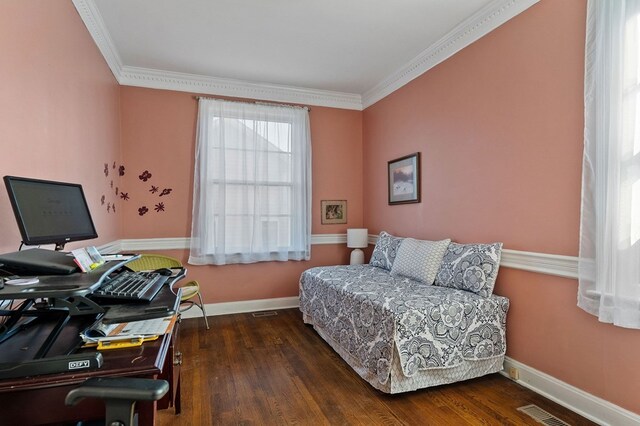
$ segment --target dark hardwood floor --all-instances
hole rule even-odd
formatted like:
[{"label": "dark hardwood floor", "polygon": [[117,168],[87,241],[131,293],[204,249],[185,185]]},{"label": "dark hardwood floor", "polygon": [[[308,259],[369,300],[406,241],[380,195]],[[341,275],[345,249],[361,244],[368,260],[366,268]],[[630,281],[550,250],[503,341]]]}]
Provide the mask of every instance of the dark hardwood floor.
[{"label": "dark hardwood floor", "polygon": [[520,406],[534,404],[572,425],[593,424],[580,416],[498,374],[463,382],[394,395],[387,395],[376,390],[358,376],[316,333],[312,327],[303,324],[299,309],[278,310],[276,316],[254,317],[251,313],[209,317],[211,329],[207,332],[201,319],[182,320],[180,348],[184,355],[182,369],[182,413],[176,417],[172,409],[159,412],[159,425],[286,425],[290,424],[311,425],[540,425],[536,421],[516,410]]}]

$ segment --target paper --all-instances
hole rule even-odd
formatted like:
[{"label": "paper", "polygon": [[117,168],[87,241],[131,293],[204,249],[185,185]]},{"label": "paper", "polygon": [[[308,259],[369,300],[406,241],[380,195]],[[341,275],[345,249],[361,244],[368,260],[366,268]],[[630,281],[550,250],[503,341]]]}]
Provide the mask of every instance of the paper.
[{"label": "paper", "polygon": [[89,255],[94,264],[103,264],[105,261],[95,246],[87,246],[85,249]]},{"label": "paper", "polygon": [[142,345],[145,341],[149,341],[156,340],[159,336],[152,336],[148,337],[136,337],[124,339],[114,340],[101,340],[97,345],[97,349],[99,350],[120,349],[125,348],[136,347]]},{"label": "paper", "polygon": [[9,279],[4,281],[4,283],[8,285],[21,286],[37,284],[40,280],[36,277],[32,277],[34,278],[25,278]]},{"label": "paper", "polygon": [[142,339],[147,339],[151,337],[167,334],[171,332],[178,316],[176,315],[166,317],[125,323],[107,324],[100,323],[94,326],[85,332],[81,333],[81,337],[85,343],[94,345],[101,342],[115,342],[124,340],[128,341]]},{"label": "paper", "polygon": [[88,272],[102,265],[105,261],[98,251],[95,246],[90,246],[86,247],[72,250],[71,252],[74,257],[74,260],[82,272]]},{"label": "paper", "polygon": [[176,318],[175,314],[171,316],[162,318],[157,318],[146,320],[129,322],[127,323],[117,324],[114,330],[108,335],[113,336],[126,336],[137,335],[142,336],[159,335],[168,334],[172,329]]}]

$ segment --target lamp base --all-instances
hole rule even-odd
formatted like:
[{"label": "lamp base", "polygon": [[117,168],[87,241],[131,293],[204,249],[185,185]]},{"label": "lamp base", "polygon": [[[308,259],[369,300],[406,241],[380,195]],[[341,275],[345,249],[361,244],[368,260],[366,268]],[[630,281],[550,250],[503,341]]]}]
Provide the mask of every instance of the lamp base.
[{"label": "lamp base", "polygon": [[353,265],[360,264],[364,264],[364,252],[360,249],[354,249],[351,253],[350,260],[350,264]]}]

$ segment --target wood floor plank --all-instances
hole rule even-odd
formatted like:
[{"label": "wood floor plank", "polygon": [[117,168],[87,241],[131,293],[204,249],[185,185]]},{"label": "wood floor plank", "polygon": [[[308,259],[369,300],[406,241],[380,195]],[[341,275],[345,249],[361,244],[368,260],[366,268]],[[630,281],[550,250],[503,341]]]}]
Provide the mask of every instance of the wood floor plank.
[{"label": "wood floor plank", "polygon": [[580,416],[498,374],[491,375],[463,382],[394,395],[379,392],[359,377],[310,326],[303,324],[299,309],[276,310],[277,315],[260,317],[244,314],[209,317],[211,329],[207,331],[199,319],[184,320],[181,325],[181,347],[183,354],[182,377],[182,414],[175,416],[172,409],[159,412],[159,425],[410,425],[539,425],[535,421],[516,410],[520,406],[535,404],[572,425],[593,425]]}]

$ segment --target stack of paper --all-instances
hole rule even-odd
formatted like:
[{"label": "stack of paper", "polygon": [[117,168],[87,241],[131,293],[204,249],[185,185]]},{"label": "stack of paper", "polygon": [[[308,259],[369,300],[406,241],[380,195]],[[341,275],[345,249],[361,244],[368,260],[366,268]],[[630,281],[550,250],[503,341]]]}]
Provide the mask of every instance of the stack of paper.
[{"label": "stack of paper", "polygon": [[111,349],[127,347],[140,346],[143,342],[157,339],[161,335],[171,333],[177,317],[176,315],[166,317],[125,323],[107,324],[100,323],[80,334],[85,343],[85,347],[98,345],[98,349]]},{"label": "stack of paper", "polygon": [[74,257],[74,260],[82,272],[88,272],[100,266],[106,262],[94,246],[89,246],[82,248],[76,249],[71,251]]}]

